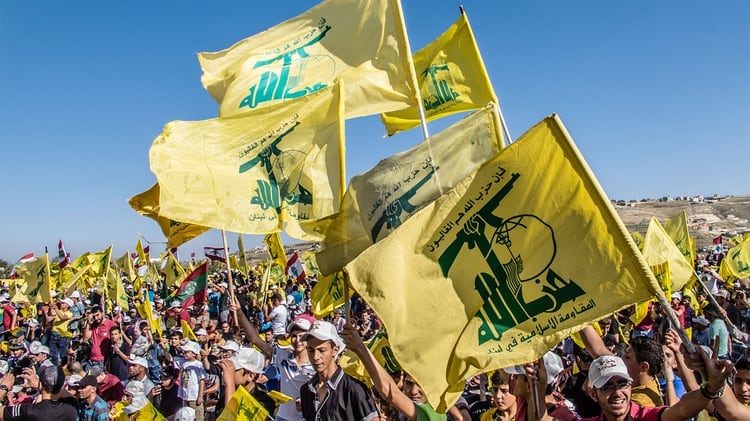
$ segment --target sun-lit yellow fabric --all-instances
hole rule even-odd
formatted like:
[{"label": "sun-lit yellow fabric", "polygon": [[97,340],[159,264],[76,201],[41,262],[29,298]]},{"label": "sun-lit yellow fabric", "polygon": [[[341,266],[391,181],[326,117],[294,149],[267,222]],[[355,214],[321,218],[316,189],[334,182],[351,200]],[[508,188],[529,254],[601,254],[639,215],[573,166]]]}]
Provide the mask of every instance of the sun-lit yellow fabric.
[{"label": "sun-lit yellow fabric", "polygon": [[444,412],[462,393],[466,379],[476,374],[534,360],[585,324],[661,292],[646,262],[557,116],[544,119],[449,192],[416,213],[385,238],[371,246],[345,267],[355,290],[372,306],[388,330],[392,352],[406,372],[412,374],[438,412]]},{"label": "sun-lit yellow fabric", "polygon": [[656,218],[652,217],[645,236],[642,253],[649,266],[656,267],[669,261],[669,277],[671,281],[670,291],[674,292],[679,291],[695,276],[692,265],[685,258],[682,252],[675,244]]},{"label": "sun-lit yellow fabric", "polygon": [[198,57],[203,73],[202,84],[219,104],[219,116],[226,117],[304,96],[333,85],[340,79],[346,84],[346,118],[370,115],[417,105],[411,81],[413,65],[407,44],[398,0],[329,0],[297,16],[260,33],[245,39],[222,51],[200,53]]},{"label": "sun-lit yellow fabric", "polygon": [[[498,103],[466,15],[462,14],[446,31],[431,43],[415,53],[413,57],[415,69],[418,79],[425,116],[427,121],[464,111],[480,108],[490,102]],[[381,114],[381,119],[389,135],[416,127],[421,123],[417,106],[406,109]]]},{"label": "sun-lit yellow fabric", "polygon": [[237,387],[230,401],[217,419],[217,421],[265,421],[269,417],[269,413],[265,409],[242,385]]},{"label": "sun-lit yellow fabric", "polygon": [[247,234],[264,234],[285,229],[290,236],[304,240],[316,240],[298,230],[299,221],[320,219],[337,211],[343,186],[343,129],[341,89],[339,84],[293,101],[288,101],[253,111],[242,116],[189,122],[177,121],[167,124],[150,149],[150,165],[160,185],[160,214],[171,219]]},{"label": "sun-lit yellow fabric", "polygon": [[686,212],[684,210],[679,213],[666,220],[664,225],[664,229],[691,266],[694,264],[695,256],[695,249],[691,247],[692,245],[690,237]]},{"label": "sun-lit yellow fabric", "polygon": [[49,303],[51,299],[51,291],[50,270],[49,266],[48,255],[45,253],[44,255],[22,263],[16,266],[16,272],[19,277],[23,278],[26,284],[25,288],[21,289],[17,289],[16,294],[12,301],[14,302],[45,303]]},{"label": "sun-lit yellow fabric", "polygon": [[338,213],[322,220],[304,223],[302,228],[323,236],[320,249],[315,256],[322,274],[330,274],[337,271],[375,242],[384,238],[420,208],[433,201],[468,176],[503,147],[503,141],[497,108],[490,104],[410,149],[380,161],[375,167],[351,179]]}]

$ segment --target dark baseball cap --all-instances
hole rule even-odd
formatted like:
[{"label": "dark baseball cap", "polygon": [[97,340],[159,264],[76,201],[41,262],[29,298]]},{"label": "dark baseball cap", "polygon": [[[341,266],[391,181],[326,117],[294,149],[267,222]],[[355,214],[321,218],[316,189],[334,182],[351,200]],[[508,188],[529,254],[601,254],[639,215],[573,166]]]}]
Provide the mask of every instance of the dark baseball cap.
[{"label": "dark baseball cap", "polygon": [[91,375],[88,375],[84,377],[77,383],[78,388],[82,388],[87,386],[91,386],[98,387],[98,382],[96,377]]}]

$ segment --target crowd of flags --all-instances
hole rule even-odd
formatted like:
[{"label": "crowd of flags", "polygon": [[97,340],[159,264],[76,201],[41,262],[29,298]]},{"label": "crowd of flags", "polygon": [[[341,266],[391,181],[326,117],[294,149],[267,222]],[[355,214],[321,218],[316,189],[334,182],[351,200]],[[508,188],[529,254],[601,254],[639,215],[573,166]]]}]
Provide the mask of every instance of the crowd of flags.
[{"label": "crowd of flags", "polygon": [[[695,250],[684,212],[666,221],[664,227],[654,217],[645,235],[628,233],[558,115],[548,116],[508,146],[498,102],[465,13],[437,38],[412,56],[399,0],[329,0],[291,19],[218,52],[199,54],[203,85],[220,106],[216,119],[169,122],[150,148],[150,166],[158,182],[129,201],[134,210],[157,221],[171,249],[213,228],[240,233],[237,257],[226,255],[227,247],[204,247],[205,257],[249,272],[241,234],[263,234],[271,259],[259,269],[262,291],[285,275],[301,280],[313,272],[320,275],[312,296],[315,315],[322,317],[344,303],[347,274],[350,284],[375,310],[389,333],[370,346],[384,347],[419,382],[432,404],[442,412],[456,400],[469,376],[538,358],[562,338],[619,309],[693,284]],[[386,133],[392,135],[446,115],[475,110],[441,133],[427,137],[422,144],[386,159],[345,186],[345,120],[380,113]],[[106,280],[107,294],[114,301],[128,300],[109,268],[112,248],[71,261],[60,240],[58,264],[32,254],[16,267],[26,286],[15,293],[31,302],[48,299],[50,291],[92,285],[99,279]],[[163,256],[161,269],[183,303],[198,303],[205,299],[207,263],[184,269],[170,250]],[[138,241],[134,255],[128,253],[113,262],[119,273],[137,284],[153,273],[148,250]],[[744,237],[726,254],[724,273],[738,278],[750,276],[750,239]],[[286,256],[279,233],[283,231],[297,239],[320,242],[320,252]],[[238,395],[222,417],[239,416],[248,396]],[[145,301],[141,315],[152,319]]]}]

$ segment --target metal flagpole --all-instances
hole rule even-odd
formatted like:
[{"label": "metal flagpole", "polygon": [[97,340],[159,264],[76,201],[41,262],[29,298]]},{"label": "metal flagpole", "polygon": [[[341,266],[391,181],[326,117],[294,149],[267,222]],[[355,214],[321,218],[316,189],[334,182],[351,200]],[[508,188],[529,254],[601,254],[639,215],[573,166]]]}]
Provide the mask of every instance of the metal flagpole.
[{"label": "metal flagpole", "polygon": [[[231,268],[229,262],[229,256],[227,240],[226,235],[226,231],[223,229],[221,229],[224,251],[225,261],[227,269],[227,274],[228,288],[231,302],[235,301],[234,289],[232,277]],[[235,326],[239,325],[238,324],[238,318],[235,310],[233,313]]]}]

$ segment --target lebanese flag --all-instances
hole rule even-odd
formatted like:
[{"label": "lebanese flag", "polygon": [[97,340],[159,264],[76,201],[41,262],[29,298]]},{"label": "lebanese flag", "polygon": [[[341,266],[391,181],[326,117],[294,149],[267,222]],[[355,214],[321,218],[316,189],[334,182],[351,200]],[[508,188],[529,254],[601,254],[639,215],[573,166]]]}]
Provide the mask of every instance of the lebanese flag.
[{"label": "lebanese flag", "polygon": [[[30,261],[34,259],[34,253],[32,252],[23,256],[18,260],[14,266],[17,265]],[[9,276],[10,279],[16,279],[19,277],[18,276],[14,267]]]},{"label": "lebanese flag", "polygon": [[58,245],[58,250],[59,266],[61,269],[66,267],[69,264],[70,260],[70,253],[66,252],[62,241],[60,238]]},{"label": "lebanese flag", "polygon": [[714,238],[713,241],[713,251],[716,255],[723,252],[723,245],[722,247],[723,239],[721,233],[719,236]]},{"label": "lebanese flag", "polygon": [[724,242],[723,241],[722,235],[718,235],[720,236],[714,238],[713,240],[713,244],[716,245],[720,245]]},{"label": "lebanese flag", "polygon": [[204,247],[204,253],[206,257],[212,260],[217,261],[226,262],[226,256],[223,248],[209,247]]},{"label": "lebanese flag", "polygon": [[306,275],[304,266],[297,252],[296,252],[288,259],[285,272],[287,276],[290,275],[296,279],[298,283],[302,282],[306,279]]},{"label": "lebanese flag", "polygon": [[206,300],[207,292],[208,262],[206,261],[187,276],[187,277],[181,284],[177,293],[175,294],[174,298],[180,301],[182,309],[185,309],[192,305],[203,305]]}]

